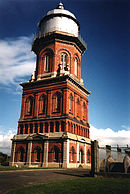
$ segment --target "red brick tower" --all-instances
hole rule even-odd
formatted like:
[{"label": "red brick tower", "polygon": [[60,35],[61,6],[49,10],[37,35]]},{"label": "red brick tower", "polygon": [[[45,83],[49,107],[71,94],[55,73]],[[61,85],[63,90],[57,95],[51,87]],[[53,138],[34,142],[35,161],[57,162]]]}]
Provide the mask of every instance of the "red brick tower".
[{"label": "red brick tower", "polygon": [[86,168],[91,168],[91,141],[89,137],[88,110],[88,96],[90,92],[84,88],[83,82],[81,78],[81,56],[86,49],[85,45],[78,35],[80,26],[77,20],[73,14],[66,10],[64,8],[62,3],[60,3],[57,8],[47,13],[40,21],[38,34],[35,38],[32,45],[32,49],[35,53],[37,57],[36,64],[36,70],[30,81],[20,84],[23,88],[21,111],[21,115],[18,124],[18,131],[12,140],[12,154],[11,152],[12,160],[11,165],[17,164],[21,166],[25,165],[28,166],[60,167],[75,168],[81,165]]}]

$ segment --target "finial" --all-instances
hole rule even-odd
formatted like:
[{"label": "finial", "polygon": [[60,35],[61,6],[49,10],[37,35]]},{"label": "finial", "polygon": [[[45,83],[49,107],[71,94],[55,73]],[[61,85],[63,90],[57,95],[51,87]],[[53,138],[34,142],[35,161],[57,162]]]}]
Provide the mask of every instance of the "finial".
[{"label": "finial", "polygon": [[57,5],[57,9],[64,9],[64,7],[62,3],[60,2],[58,6]]}]

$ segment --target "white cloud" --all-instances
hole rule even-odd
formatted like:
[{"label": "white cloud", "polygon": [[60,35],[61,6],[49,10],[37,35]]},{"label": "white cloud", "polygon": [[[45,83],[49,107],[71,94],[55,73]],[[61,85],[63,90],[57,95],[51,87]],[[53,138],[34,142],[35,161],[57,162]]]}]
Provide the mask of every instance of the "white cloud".
[{"label": "white cloud", "polygon": [[[116,132],[109,128],[105,129],[98,129],[93,126],[90,126],[90,136],[92,140],[97,140],[99,141],[99,145],[102,146],[108,145],[115,146],[118,144],[120,146],[126,146],[127,144],[130,145],[130,130],[120,130]],[[0,126],[0,151],[10,154],[11,150],[11,140],[16,133],[16,130],[12,129],[3,130],[6,128],[2,126]]]},{"label": "white cloud", "polygon": [[11,140],[16,133],[16,130],[12,129],[8,129],[8,131],[5,131],[3,126],[0,126],[0,152],[1,152],[5,153],[10,154],[11,150],[11,142],[12,144]]},{"label": "white cloud", "polygon": [[120,130],[116,132],[109,128],[105,129],[98,129],[93,126],[90,126],[90,135],[92,140],[96,140],[99,141],[99,145],[102,146],[109,145],[116,146],[117,144],[121,146],[125,146],[130,144],[130,130]]},{"label": "white cloud", "polygon": [[15,84],[18,80],[27,75],[30,75],[30,78],[34,70],[35,64],[35,55],[31,51],[32,37],[30,36],[28,37],[16,37],[18,38],[0,40],[0,83],[3,84],[7,85],[10,84]]}]

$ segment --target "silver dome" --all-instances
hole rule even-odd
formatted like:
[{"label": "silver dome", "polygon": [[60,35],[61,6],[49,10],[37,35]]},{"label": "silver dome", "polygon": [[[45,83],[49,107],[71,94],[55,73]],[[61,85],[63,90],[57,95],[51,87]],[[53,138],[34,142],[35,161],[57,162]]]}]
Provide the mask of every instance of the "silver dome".
[{"label": "silver dome", "polygon": [[39,24],[39,36],[40,36],[53,32],[57,31],[58,32],[65,33],[69,35],[78,37],[79,28],[79,24],[75,16],[70,12],[69,11],[64,9],[64,7],[62,3],[60,3],[57,8],[48,12],[41,20]]}]

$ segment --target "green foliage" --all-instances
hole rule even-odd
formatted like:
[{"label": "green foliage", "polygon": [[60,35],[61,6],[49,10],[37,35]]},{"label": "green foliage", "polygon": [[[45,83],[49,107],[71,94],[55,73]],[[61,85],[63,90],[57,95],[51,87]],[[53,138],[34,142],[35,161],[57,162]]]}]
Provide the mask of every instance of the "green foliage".
[{"label": "green foliage", "polygon": [[31,193],[36,194],[42,193],[45,194],[119,194],[126,193],[126,194],[130,193],[130,180],[128,179],[117,179],[99,178],[81,178],[77,179],[66,181],[52,183],[44,184],[33,186],[26,187],[8,192],[8,194],[31,194]]},{"label": "green foliage", "polygon": [[9,156],[8,155],[1,152],[0,153],[0,164],[4,166],[9,166]]}]

